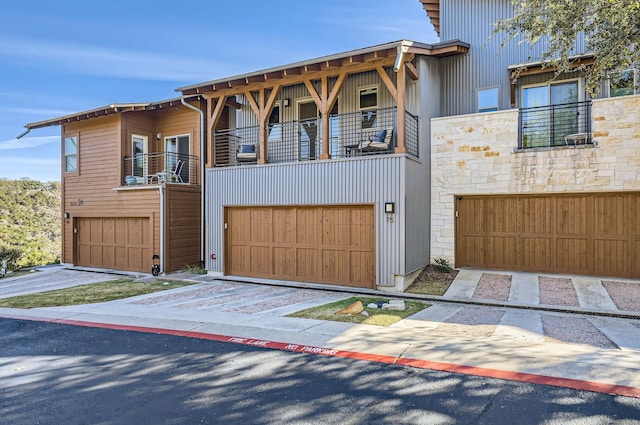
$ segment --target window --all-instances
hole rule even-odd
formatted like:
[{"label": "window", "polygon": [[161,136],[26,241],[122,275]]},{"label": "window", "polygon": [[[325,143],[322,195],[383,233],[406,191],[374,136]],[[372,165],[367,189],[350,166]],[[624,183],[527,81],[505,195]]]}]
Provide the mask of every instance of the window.
[{"label": "window", "polygon": [[498,110],[499,98],[499,89],[497,88],[479,89],[477,93],[478,95],[478,112],[482,113],[489,112],[493,112]]},{"label": "window", "polygon": [[631,95],[635,93],[636,79],[636,69],[630,69],[620,72],[611,74],[609,78],[609,96],[612,97]]},{"label": "window", "polygon": [[364,129],[372,128],[376,126],[376,110],[378,106],[378,86],[372,86],[358,89],[358,96],[359,108],[361,112],[361,128]]},{"label": "window", "polygon": [[132,135],[132,168],[133,176],[142,177],[147,177],[147,167],[148,139],[146,136]]},{"label": "window", "polygon": [[581,87],[579,80],[569,80],[539,85],[522,87],[521,107],[521,132],[520,148],[527,148],[563,146],[568,145],[572,137],[589,132],[590,116],[590,102],[579,102],[582,96]]},{"label": "window", "polygon": [[65,168],[65,172],[70,173],[78,171],[78,136],[68,136],[70,137],[65,137],[64,146]]}]

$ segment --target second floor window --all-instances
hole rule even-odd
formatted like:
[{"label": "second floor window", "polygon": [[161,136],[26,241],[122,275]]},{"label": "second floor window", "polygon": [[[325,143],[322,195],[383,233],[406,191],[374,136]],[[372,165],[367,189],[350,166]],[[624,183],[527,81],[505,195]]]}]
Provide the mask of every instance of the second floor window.
[{"label": "second floor window", "polygon": [[482,113],[487,112],[491,112],[498,111],[498,100],[499,102],[498,93],[499,93],[498,88],[490,88],[486,89],[479,89],[477,93],[478,93],[478,112]]},{"label": "second floor window", "polygon": [[614,97],[631,95],[635,94],[636,80],[636,69],[630,69],[624,71],[611,74],[609,78],[609,96]]},{"label": "second floor window", "polygon": [[71,136],[65,137],[64,144],[65,172],[70,173],[78,171],[78,136]]},{"label": "second floor window", "polygon": [[361,112],[361,128],[366,129],[376,127],[376,111],[378,107],[378,89],[377,85],[372,87],[360,88],[358,91],[358,105]]}]

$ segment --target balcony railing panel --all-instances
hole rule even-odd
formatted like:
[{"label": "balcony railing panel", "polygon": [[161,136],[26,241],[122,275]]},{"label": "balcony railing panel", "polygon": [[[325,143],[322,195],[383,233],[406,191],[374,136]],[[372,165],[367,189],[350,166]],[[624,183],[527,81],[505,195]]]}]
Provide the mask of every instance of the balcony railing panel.
[{"label": "balcony railing panel", "polygon": [[579,102],[520,109],[519,120],[519,149],[525,149],[547,147],[569,146],[579,144],[592,144],[591,119],[591,101]]},{"label": "balcony railing panel", "polygon": [[124,185],[139,185],[169,183],[198,185],[198,165],[199,161],[197,157],[185,154],[172,152],[156,152],[158,153],[140,154],[123,158],[124,172]]},{"label": "balcony railing panel", "polygon": [[[397,108],[389,108],[330,115],[329,120],[329,153],[331,158],[339,158],[355,156],[393,153],[397,142]],[[319,117],[314,119],[270,124],[267,128],[267,163],[284,163],[319,159],[323,153],[322,134],[322,119]],[[216,130],[213,135],[215,166],[231,166],[256,164],[259,158],[259,149],[258,144],[259,126],[232,129]],[[406,112],[405,117],[405,143],[409,154],[419,157],[418,117]],[[384,130],[388,133],[387,144],[378,144],[375,149],[367,149],[366,145],[377,134]]]}]

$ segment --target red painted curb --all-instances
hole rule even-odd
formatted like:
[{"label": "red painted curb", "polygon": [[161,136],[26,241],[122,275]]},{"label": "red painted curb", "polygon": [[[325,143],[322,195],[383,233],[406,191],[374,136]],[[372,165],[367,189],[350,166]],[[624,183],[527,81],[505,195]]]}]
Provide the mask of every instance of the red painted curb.
[{"label": "red painted curb", "polygon": [[354,359],[386,364],[395,364],[403,366],[499,379],[574,389],[629,397],[640,398],[640,388],[573,379],[510,371],[408,358],[399,358],[394,356],[373,354],[288,343],[215,334],[191,331],[186,331],[139,326],[89,322],[66,319],[51,319],[17,315],[4,315],[0,314],[0,318],[53,323],[104,329],[120,330],[185,337],[209,340],[302,353]]}]

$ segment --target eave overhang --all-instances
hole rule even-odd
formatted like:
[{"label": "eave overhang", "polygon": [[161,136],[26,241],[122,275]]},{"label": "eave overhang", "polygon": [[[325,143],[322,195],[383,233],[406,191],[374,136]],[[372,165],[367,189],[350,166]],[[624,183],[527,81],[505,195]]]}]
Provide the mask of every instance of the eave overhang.
[{"label": "eave overhang", "polygon": [[422,4],[438,36],[440,36],[440,0],[419,0]]},{"label": "eave overhang", "polygon": [[180,104],[180,97],[155,102],[143,103],[123,103],[113,104],[89,110],[66,115],[41,121],[26,124],[24,127],[29,130],[34,129],[52,126],[56,126],[115,114],[134,111],[139,111],[156,110],[168,107],[176,106]]},{"label": "eave overhang", "polygon": [[429,44],[405,40],[398,41],[370,47],[303,61],[215,80],[177,88],[176,91],[181,92],[185,95],[194,95],[215,92],[261,84],[267,84],[271,81],[286,82],[287,79],[298,80],[306,75],[311,76],[321,73],[329,74],[333,72],[337,75],[344,70],[348,70],[350,66],[387,59],[393,60],[399,52],[436,57],[444,57],[453,55],[466,54],[469,50],[469,44],[456,40],[448,41],[443,43]]}]

